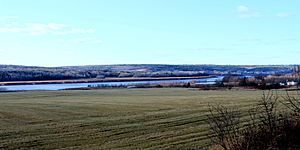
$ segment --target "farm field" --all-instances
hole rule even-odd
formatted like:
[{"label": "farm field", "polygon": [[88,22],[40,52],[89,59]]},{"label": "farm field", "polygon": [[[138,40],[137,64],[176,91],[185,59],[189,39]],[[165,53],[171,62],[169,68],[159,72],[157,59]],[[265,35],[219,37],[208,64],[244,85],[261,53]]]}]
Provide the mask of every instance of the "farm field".
[{"label": "farm field", "polygon": [[206,137],[209,132],[208,127],[205,121],[206,115],[208,111],[208,103],[213,104],[218,103],[230,106],[237,106],[245,112],[260,99],[263,91],[247,90],[217,91],[200,91],[196,89],[172,88],[166,88],[162,89],[126,89],[62,91],[38,91],[7,93],[0,93],[0,149],[26,149],[30,148],[39,149],[190,149],[208,146],[211,141]]}]

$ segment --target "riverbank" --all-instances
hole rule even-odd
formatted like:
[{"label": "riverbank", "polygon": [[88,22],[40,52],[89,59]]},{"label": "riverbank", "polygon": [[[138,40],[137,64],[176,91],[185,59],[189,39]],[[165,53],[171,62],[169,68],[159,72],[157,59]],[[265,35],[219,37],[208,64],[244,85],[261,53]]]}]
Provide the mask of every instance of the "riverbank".
[{"label": "riverbank", "polygon": [[192,77],[153,77],[135,78],[103,78],[105,79],[99,78],[82,79],[66,80],[53,80],[35,81],[16,81],[0,82],[0,86],[15,85],[27,85],[44,84],[57,84],[76,83],[86,83],[105,82],[119,82],[138,81],[151,81],[156,80],[154,81],[165,80],[173,80],[192,79],[199,79],[212,78],[217,76],[194,76]]}]

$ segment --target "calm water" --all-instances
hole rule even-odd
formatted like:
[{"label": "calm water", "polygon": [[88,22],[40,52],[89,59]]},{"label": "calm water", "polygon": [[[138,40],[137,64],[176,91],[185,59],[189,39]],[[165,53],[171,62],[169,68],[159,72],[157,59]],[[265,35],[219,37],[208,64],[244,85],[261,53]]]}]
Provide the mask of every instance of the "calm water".
[{"label": "calm water", "polygon": [[132,81],[112,82],[105,82],[85,83],[77,83],[57,84],[48,84],[28,85],[14,85],[4,86],[0,86],[0,89],[11,90],[11,91],[26,90],[60,90],[70,88],[80,88],[92,86],[117,86],[126,85],[124,86],[133,85],[146,84],[165,83],[180,83],[184,82],[185,83],[195,81],[201,84],[213,84],[217,81],[222,80],[223,77],[221,76],[217,77],[196,79],[185,79],[165,80],[160,80],[140,81]]}]

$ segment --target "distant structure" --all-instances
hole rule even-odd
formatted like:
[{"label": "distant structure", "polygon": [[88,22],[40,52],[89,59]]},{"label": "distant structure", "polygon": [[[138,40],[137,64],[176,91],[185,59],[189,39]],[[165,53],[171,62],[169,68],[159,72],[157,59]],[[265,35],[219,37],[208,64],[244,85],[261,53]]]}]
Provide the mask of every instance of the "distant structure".
[{"label": "distant structure", "polygon": [[292,81],[288,81],[287,84],[289,86],[294,86],[298,85],[298,82]]}]

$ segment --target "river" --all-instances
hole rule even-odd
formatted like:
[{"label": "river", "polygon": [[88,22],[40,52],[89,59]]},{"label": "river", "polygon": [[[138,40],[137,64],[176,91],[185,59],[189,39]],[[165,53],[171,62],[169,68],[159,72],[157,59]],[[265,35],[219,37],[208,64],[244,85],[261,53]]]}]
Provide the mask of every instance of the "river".
[{"label": "river", "polygon": [[130,81],[110,82],[105,82],[85,83],[75,83],[55,84],[45,84],[25,85],[14,85],[0,86],[0,90],[14,91],[33,90],[61,90],[71,88],[80,88],[98,86],[119,86],[124,85],[126,86],[144,84],[149,84],[168,83],[186,83],[194,81],[200,84],[215,84],[216,81],[218,81],[222,80],[223,76],[220,76],[216,77],[202,78],[186,79],[182,79],[162,80],[157,80],[137,81]]}]

